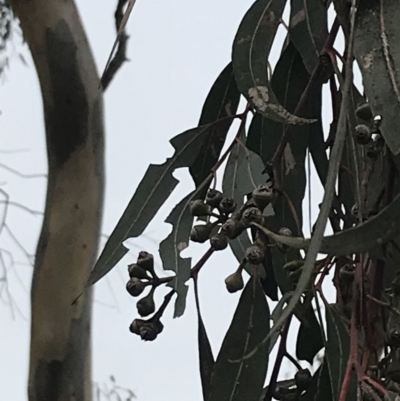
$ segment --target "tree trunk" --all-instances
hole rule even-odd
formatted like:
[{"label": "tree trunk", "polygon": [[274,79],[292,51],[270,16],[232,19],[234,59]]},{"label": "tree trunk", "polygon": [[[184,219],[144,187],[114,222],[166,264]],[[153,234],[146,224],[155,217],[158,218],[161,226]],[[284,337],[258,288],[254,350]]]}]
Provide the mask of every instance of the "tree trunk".
[{"label": "tree trunk", "polygon": [[29,393],[29,401],[91,401],[91,317],[92,295],[88,289],[72,306],[73,301],[82,291],[96,257],[102,214],[104,170],[103,115],[102,93],[99,87],[99,80],[92,54],[76,6],[72,0],[11,0],[12,7],[20,22],[24,36],[30,48],[39,77],[44,107],[48,160],[48,185],[44,221],[37,249],[31,295],[32,300]]}]

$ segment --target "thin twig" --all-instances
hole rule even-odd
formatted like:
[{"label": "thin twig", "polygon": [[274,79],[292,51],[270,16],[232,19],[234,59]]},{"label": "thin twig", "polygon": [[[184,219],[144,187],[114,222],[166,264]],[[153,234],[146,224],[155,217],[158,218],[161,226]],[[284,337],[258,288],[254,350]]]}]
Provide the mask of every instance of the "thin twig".
[{"label": "thin twig", "polygon": [[[117,35],[100,81],[100,84],[105,91],[111,81],[124,62],[127,60],[126,55],[126,50],[128,38],[129,38],[125,30],[126,25],[136,0],[119,0],[115,14],[115,18]],[[123,8],[128,3],[125,13],[123,12]],[[113,55],[118,45],[118,50]]]}]

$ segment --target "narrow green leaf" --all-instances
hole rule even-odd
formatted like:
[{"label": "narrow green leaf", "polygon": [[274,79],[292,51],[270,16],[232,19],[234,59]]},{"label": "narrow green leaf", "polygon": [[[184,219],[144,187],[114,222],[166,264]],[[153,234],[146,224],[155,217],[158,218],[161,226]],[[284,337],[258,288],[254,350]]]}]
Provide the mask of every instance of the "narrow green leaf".
[{"label": "narrow green leaf", "polygon": [[350,340],[348,331],[345,327],[341,317],[340,317],[335,309],[334,305],[325,304],[327,329],[327,339],[325,347],[325,359],[329,372],[330,382],[334,400],[338,399],[350,352]]},{"label": "narrow green leaf", "polygon": [[362,1],[357,8],[354,42],[354,53],[361,71],[366,95],[371,105],[374,115],[383,116],[380,129],[388,147],[396,156],[400,151],[400,138],[398,131],[400,117],[400,50],[398,44],[400,40],[400,27],[399,23],[400,13],[399,5],[397,0]]},{"label": "narrow green leaf", "polygon": [[269,177],[263,173],[265,168],[264,163],[258,155],[247,148],[244,142],[246,138],[245,138],[244,134],[237,143],[233,147],[228,159],[224,174],[222,185],[224,196],[235,199],[238,205],[243,205],[245,195],[251,194],[252,192],[257,186],[266,182]]},{"label": "narrow green leaf", "polygon": [[[377,214],[366,221],[354,227],[339,232],[330,236],[323,237],[319,251],[319,253],[340,256],[345,256],[355,253],[376,252],[384,244],[395,238],[400,232],[400,227],[397,223],[400,218],[400,195],[397,195],[391,203]],[[259,225],[253,224],[257,227],[272,239],[276,241],[297,249],[309,249],[311,240],[297,237],[285,237],[278,235]]]},{"label": "narrow green leaf", "polygon": [[111,270],[122,258],[129,250],[121,244],[127,239],[141,235],[154,216],[172,192],[178,183],[172,174],[174,170],[178,168],[191,166],[197,154],[203,143],[206,134],[213,125],[198,127],[189,130],[175,137],[170,141],[175,150],[174,155],[161,165],[155,165],[151,164],[147,170],[137,189],[114,230],[108,239],[103,250],[92,271],[88,280],[87,286],[93,285]]},{"label": "narrow green leaf", "polygon": [[203,145],[189,170],[196,185],[199,186],[208,175],[212,167],[217,163],[228,132],[233,120],[226,117],[232,116],[236,114],[240,96],[233,73],[232,66],[230,62],[219,75],[209,92],[205,101],[200,117],[199,126],[210,124],[221,119],[225,119],[208,131]]},{"label": "narrow green leaf", "polygon": [[212,373],[215,365],[215,363],[210,344],[205,327],[200,314],[198,314],[198,332],[199,354],[200,372],[202,384],[203,395],[203,399],[207,400],[210,390]]},{"label": "narrow green leaf", "polygon": [[225,337],[213,371],[210,396],[207,401],[258,401],[262,391],[267,371],[269,347],[266,343],[256,355],[244,360],[243,357],[269,333],[269,311],[266,299],[257,277],[251,277],[242,293],[239,303],[228,331]]},{"label": "narrow green leaf", "polygon": [[253,105],[262,115],[276,121],[288,124],[301,124],[313,122],[313,120],[297,117],[290,113],[280,104],[275,95],[269,82],[268,73],[268,56],[279,25],[282,14],[287,0],[257,0],[251,7],[245,15],[240,25],[234,40],[232,54],[233,67],[238,87],[240,91]]},{"label": "narrow green leaf", "polygon": [[[246,143],[249,148],[261,156],[266,165],[272,159],[286,130],[289,136],[288,144],[283,156],[284,169],[281,179],[282,186],[287,196],[280,196],[274,204],[274,216],[268,217],[267,226],[272,230],[278,231],[282,227],[288,227],[296,235],[301,235],[302,219],[302,205],[306,187],[306,172],[305,163],[307,147],[314,132],[320,128],[320,121],[314,124],[297,126],[288,126],[256,114],[253,118],[249,130],[248,138]],[[281,56],[276,66],[271,82],[272,87],[282,105],[292,113],[297,108],[302,95],[310,80],[310,75],[305,68],[301,56],[290,41]],[[291,249],[287,254],[283,254],[276,249],[272,249],[272,265],[280,290],[286,292],[292,290],[292,285],[286,273],[282,268],[284,264],[292,260],[299,259],[299,252]],[[321,109],[321,85],[314,87],[310,97],[299,111],[300,115],[320,119]]]},{"label": "narrow green leaf", "polygon": [[191,265],[191,258],[181,258],[179,253],[188,247],[189,238],[193,220],[190,210],[189,204],[196,194],[196,192],[192,192],[178,203],[174,208],[166,220],[166,222],[173,225],[173,229],[166,239],[160,243],[159,251],[164,270],[170,270],[175,272],[175,278],[167,284],[176,291],[177,295],[175,306],[174,317],[178,317],[182,315],[185,309],[187,292],[188,288],[186,284],[190,277]]},{"label": "narrow green leaf", "polygon": [[311,364],[312,364],[315,356],[320,350],[324,346],[320,328],[319,323],[316,318],[315,313],[312,307],[312,304],[310,303],[307,308],[302,315],[302,322],[301,322],[297,338],[296,347],[296,355],[299,360],[305,360]]},{"label": "narrow green leaf", "polygon": [[328,35],[327,20],[327,9],[323,4],[321,0],[291,0],[291,9],[289,29],[289,34],[291,39],[302,57],[305,67],[311,75],[319,63],[319,56]]},{"label": "narrow green leaf", "polygon": [[[260,184],[266,183],[268,175],[263,175],[264,165],[260,157],[249,149],[244,145],[245,137],[243,134],[240,140],[241,141],[235,144],[229,156],[225,170],[222,185],[223,193],[225,197],[233,198],[238,205],[243,205],[246,195],[251,194],[254,189]],[[252,245],[246,230],[237,238],[228,242],[235,256],[240,263],[242,262],[246,249]],[[253,269],[251,266],[246,265],[246,270],[252,275]],[[262,271],[262,277],[265,277],[265,273]]]},{"label": "narrow green leaf", "polygon": [[283,312],[281,316],[271,329],[269,334],[264,339],[247,357],[254,355],[263,344],[269,340],[271,334],[280,329],[286,320],[293,312],[307,286],[309,285],[317,255],[321,251],[321,247],[323,236],[331,209],[335,193],[335,185],[340,165],[345,138],[347,122],[347,111],[350,103],[349,98],[353,76],[351,66],[351,53],[350,51],[346,65],[346,76],[343,89],[343,98],[340,110],[338,125],[338,130],[332,150],[326,183],[324,195],[319,214],[315,225],[315,229],[308,248],[301,275],[288,305]]}]

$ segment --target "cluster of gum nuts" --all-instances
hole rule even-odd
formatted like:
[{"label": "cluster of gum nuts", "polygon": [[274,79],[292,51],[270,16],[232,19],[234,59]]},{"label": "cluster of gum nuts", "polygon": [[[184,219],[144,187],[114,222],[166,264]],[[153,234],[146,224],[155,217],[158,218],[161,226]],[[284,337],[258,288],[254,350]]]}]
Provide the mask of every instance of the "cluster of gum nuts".
[{"label": "cluster of gum nuts", "polygon": [[[263,214],[264,209],[274,200],[274,192],[268,185],[262,184],[255,188],[252,193],[251,200],[238,209],[235,199],[224,197],[220,191],[213,189],[209,190],[204,200],[193,200],[190,205],[191,214],[195,217],[205,218],[205,224],[199,224],[194,226],[191,232],[190,239],[194,242],[204,243],[209,240],[211,248],[215,251],[223,250],[227,248],[229,240],[233,240],[243,233],[247,229],[251,227],[252,223],[265,224],[265,217]],[[260,265],[264,260],[267,247],[271,245],[268,239],[260,230],[256,230],[253,244],[246,249],[244,263],[240,264],[237,270],[226,278],[225,282],[227,290],[232,293],[243,289],[244,285],[242,273],[246,263],[253,265]],[[284,227],[279,230],[279,235],[292,236],[292,231],[288,228]],[[282,244],[278,243],[274,245],[282,252],[287,252],[288,247]]]},{"label": "cluster of gum nuts", "polygon": [[[126,288],[129,294],[134,297],[140,296],[147,286],[151,286],[150,292],[136,303],[138,312],[141,317],[146,317],[154,313],[156,308],[154,298],[155,289],[164,281],[157,276],[154,269],[154,259],[152,254],[143,251],[138,254],[137,262],[128,266],[128,270],[130,278],[127,283]],[[153,341],[163,331],[163,325],[160,320],[161,315],[160,311],[154,314],[149,320],[139,319],[134,319],[129,328],[131,332],[138,335],[145,341]]]}]

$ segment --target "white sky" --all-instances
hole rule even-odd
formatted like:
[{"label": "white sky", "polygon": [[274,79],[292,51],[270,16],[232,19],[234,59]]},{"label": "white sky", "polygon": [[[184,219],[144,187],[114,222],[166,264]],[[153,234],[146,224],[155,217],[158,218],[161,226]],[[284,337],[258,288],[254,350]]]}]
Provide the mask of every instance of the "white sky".
[{"label": "white sky", "polygon": [[[130,60],[118,74],[105,95],[107,181],[103,233],[110,234],[150,162],[161,163],[173,152],[168,140],[180,132],[196,126],[204,100],[215,79],[230,59],[231,45],[239,22],[253,1],[209,0],[138,0],[128,25],[130,39],[128,53]],[[181,318],[172,320],[172,307],[166,313],[163,332],[156,341],[145,343],[128,331],[129,324],[137,315],[135,302],[124,289],[128,278],[126,265],[136,259],[137,251],[144,249],[157,255],[159,242],[167,235],[172,226],[162,223],[172,206],[193,188],[186,171],[181,170],[174,175],[183,181],[146,231],[146,237],[130,241],[132,253],[96,286],[93,332],[93,379],[99,383],[109,383],[108,376],[114,375],[119,385],[132,389],[140,401],[171,401],[182,400],[201,401],[201,394],[197,350],[197,323],[192,287],[189,291],[186,314]],[[18,36],[14,36],[15,47],[0,88],[0,122],[1,138],[0,151],[24,149],[21,153],[0,153],[0,162],[25,174],[46,173],[45,149],[42,105],[36,73],[27,47],[21,45]],[[32,269],[23,253],[13,242],[7,232],[3,232],[0,247],[11,252],[17,264],[7,272],[9,295],[13,298],[12,305],[3,291],[0,309],[0,393],[4,399],[27,400],[26,391],[29,341],[29,292]],[[225,289],[224,278],[238,266],[235,260],[228,250],[212,258],[200,275],[200,293],[203,315],[216,356],[240,295],[229,295]],[[79,0],[78,4],[95,56],[99,71],[103,69],[115,36],[113,15],[116,1],[92,0]],[[7,192],[12,200],[39,211],[43,210],[45,195],[45,178],[23,179],[0,168],[0,188]],[[41,218],[10,205],[6,223],[30,254],[34,254]],[[195,255],[194,263],[207,247],[194,246],[183,255]],[[318,187],[313,193],[317,205],[322,195]],[[3,251],[4,262],[10,267],[10,255]],[[17,56],[20,51],[29,65],[24,65]],[[161,289],[158,301],[167,291]]]}]

